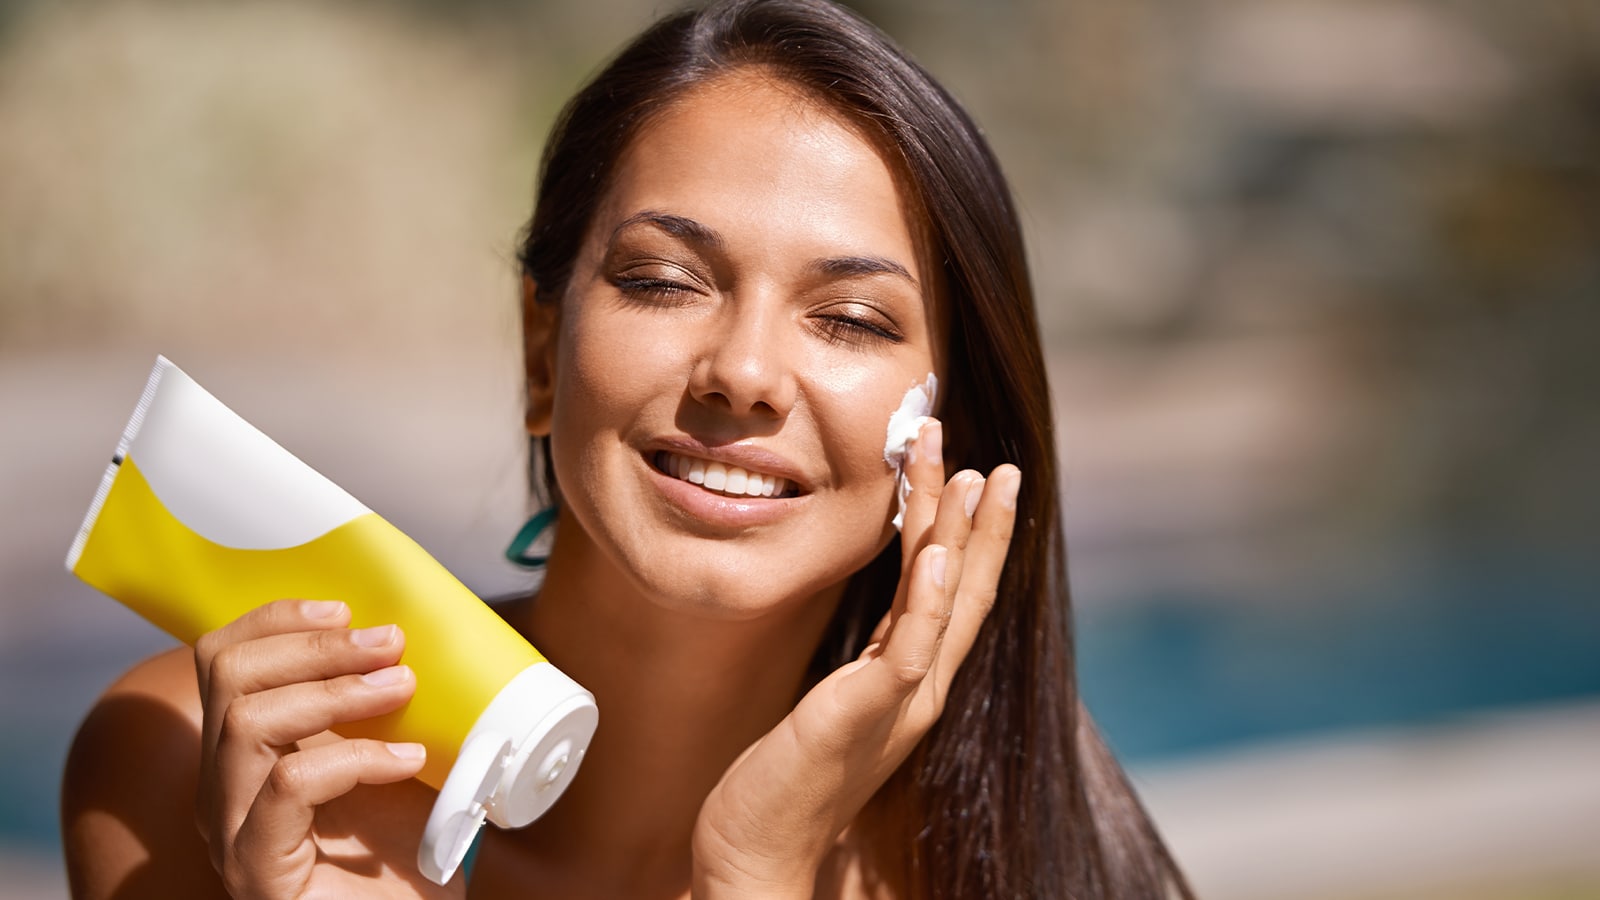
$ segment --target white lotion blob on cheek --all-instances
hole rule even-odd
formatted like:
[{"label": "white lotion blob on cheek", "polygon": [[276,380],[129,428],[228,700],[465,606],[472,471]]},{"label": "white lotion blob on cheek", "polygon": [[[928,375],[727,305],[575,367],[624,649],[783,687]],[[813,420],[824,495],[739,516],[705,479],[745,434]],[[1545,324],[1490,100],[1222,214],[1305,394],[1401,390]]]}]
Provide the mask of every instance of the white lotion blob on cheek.
[{"label": "white lotion blob on cheek", "polygon": [[936,376],[930,373],[923,384],[914,386],[905,394],[899,407],[891,416],[888,423],[884,454],[885,462],[897,470],[898,484],[897,491],[898,509],[892,523],[898,531],[902,528],[906,506],[911,490],[904,471],[904,461],[909,444],[917,438],[924,419],[931,415],[936,397],[938,383]]}]

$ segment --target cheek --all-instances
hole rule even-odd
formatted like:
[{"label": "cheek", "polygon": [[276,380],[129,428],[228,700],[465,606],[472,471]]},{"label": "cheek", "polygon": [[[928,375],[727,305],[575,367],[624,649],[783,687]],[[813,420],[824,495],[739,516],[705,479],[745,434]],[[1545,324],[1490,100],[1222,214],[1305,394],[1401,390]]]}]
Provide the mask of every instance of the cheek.
[{"label": "cheek", "polygon": [[858,487],[888,496],[894,491],[896,472],[884,459],[884,445],[889,421],[910,388],[922,382],[930,371],[931,361],[919,360],[891,367],[843,367],[831,372],[819,394],[818,415],[834,436],[829,449],[831,466]]},{"label": "cheek", "polygon": [[662,351],[623,329],[606,329],[605,318],[579,314],[563,316],[556,368],[556,379],[551,424],[552,453],[557,480],[569,505],[589,529],[600,524],[584,515],[589,499],[605,494],[605,486],[615,483],[617,457],[602,450],[615,446],[636,419],[639,411],[661,395]]},{"label": "cheek", "polygon": [[580,315],[569,316],[562,337],[563,354],[559,362],[556,414],[561,419],[564,404],[570,418],[593,420],[616,410],[636,411],[648,400],[660,397],[665,387],[666,375],[682,367],[675,365],[673,344],[636,327],[615,327],[619,322],[625,325],[630,317]]}]

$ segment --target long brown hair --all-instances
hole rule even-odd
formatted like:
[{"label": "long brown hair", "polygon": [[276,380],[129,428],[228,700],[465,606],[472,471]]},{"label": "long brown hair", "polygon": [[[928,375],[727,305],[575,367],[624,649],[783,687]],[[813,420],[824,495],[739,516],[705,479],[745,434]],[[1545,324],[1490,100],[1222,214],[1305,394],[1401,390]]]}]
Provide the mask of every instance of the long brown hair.
[{"label": "long brown hair", "polygon": [[[951,463],[985,472],[1010,461],[1023,472],[1015,533],[995,605],[951,688],[944,715],[879,795],[897,808],[886,820],[906,829],[902,839],[883,834],[876,845],[890,881],[928,898],[1156,898],[1190,892],[1147,816],[1078,700],[1050,400],[1030,281],[1010,191],[980,131],[947,92],[870,24],[821,0],[728,0],[661,20],[633,41],[567,105],[553,131],[542,161],[538,201],[519,256],[542,304],[559,301],[591,219],[623,150],[642,125],[692,87],[740,66],[762,66],[875,130],[891,148],[930,223],[931,258],[942,267],[949,300],[947,362],[941,407]],[[852,579],[813,664],[817,675],[857,656],[893,596],[899,569],[899,545],[895,542]]]}]

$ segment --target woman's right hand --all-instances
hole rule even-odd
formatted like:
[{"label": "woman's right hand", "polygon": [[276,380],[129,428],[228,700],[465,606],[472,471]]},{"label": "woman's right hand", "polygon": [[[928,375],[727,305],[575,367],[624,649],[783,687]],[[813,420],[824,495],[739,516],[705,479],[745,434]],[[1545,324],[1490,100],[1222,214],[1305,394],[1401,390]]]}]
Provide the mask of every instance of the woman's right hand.
[{"label": "woman's right hand", "polygon": [[[416,687],[413,672],[399,663],[405,638],[396,625],[350,630],[350,608],[341,602],[285,600],[259,607],[195,642],[194,656],[203,711],[202,752],[196,817],[214,866],[234,898],[296,898],[304,896],[456,896],[462,889],[439,888],[423,879],[416,866],[417,845],[433,794],[418,783],[401,784],[422,769],[423,746],[325,735],[334,726],[390,712],[408,702]],[[357,785],[392,785],[389,789],[361,791]]]}]

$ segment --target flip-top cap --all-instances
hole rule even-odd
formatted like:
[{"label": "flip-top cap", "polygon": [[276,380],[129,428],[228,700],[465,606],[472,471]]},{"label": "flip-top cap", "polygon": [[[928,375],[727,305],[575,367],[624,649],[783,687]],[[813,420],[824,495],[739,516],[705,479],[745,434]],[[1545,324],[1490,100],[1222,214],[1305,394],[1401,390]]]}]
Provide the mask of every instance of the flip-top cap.
[{"label": "flip-top cap", "polygon": [[598,712],[591,694],[548,662],[535,664],[519,673],[496,695],[470,731],[428,817],[418,854],[418,869],[432,882],[445,885],[462,863],[486,818],[502,827],[521,827],[535,820],[552,806],[573,778],[597,726]]}]

